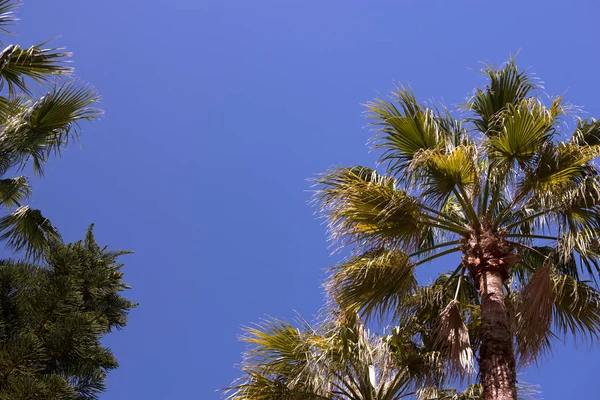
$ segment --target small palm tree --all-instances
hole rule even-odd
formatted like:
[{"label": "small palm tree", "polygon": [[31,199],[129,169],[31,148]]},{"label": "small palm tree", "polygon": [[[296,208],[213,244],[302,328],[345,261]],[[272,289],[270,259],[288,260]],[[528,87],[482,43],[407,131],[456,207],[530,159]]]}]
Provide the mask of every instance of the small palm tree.
[{"label": "small palm tree", "polygon": [[[0,203],[8,212],[0,221],[0,238],[15,250],[25,252],[27,256],[37,257],[51,240],[60,239],[57,231],[39,210],[32,209],[25,204],[31,192],[27,177],[12,175],[21,172],[27,165],[32,165],[34,173],[42,176],[45,163],[52,154],[58,154],[67,143],[78,136],[78,121],[91,120],[101,112],[92,106],[99,99],[93,87],[70,80],[56,80],[68,76],[73,70],[66,65],[65,59],[71,55],[58,48],[47,48],[43,44],[25,48],[15,45],[8,45],[0,54],[0,90],[5,88],[5,93],[0,96],[0,179]],[[7,26],[16,21],[14,10],[19,2],[14,0],[0,0],[0,30],[6,32]],[[37,89],[43,89],[46,94],[36,98],[33,93],[32,84]]]},{"label": "small palm tree", "polygon": [[511,60],[501,67],[487,66],[483,71],[489,81],[484,89],[476,89],[466,104],[467,118],[457,119],[445,109],[430,108],[418,102],[411,90],[399,86],[390,100],[378,100],[367,105],[377,131],[373,139],[374,148],[383,150],[380,160],[386,167],[384,174],[363,166],[335,169],[319,177],[316,198],[320,210],[327,219],[331,238],[342,247],[351,246],[355,255],[336,267],[327,286],[334,301],[345,310],[367,314],[380,313],[395,316],[399,324],[426,311],[426,289],[418,287],[413,273],[432,260],[455,253],[462,257],[446,278],[454,293],[434,317],[436,327],[435,344],[461,373],[471,373],[476,354],[483,399],[516,399],[516,363],[527,364],[548,350],[553,338],[570,334],[596,338],[600,332],[600,297],[594,282],[600,267],[600,174],[593,161],[600,153],[600,122],[593,119],[577,119],[575,130],[565,130],[564,116],[574,109],[555,96],[548,106],[535,94],[538,84]]},{"label": "small palm tree", "polygon": [[[242,366],[243,376],[227,389],[229,393],[228,400],[282,400],[286,399],[353,400],[392,400],[408,398],[419,400],[481,400],[481,386],[476,384],[469,386],[462,391],[445,387],[453,377],[448,374],[439,352],[428,348],[421,339],[428,334],[429,329],[423,324],[414,321],[403,327],[394,329],[386,335],[380,336],[369,331],[358,317],[338,312],[333,317],[314,327],[304,320],[300,320],[300,330],[289,323],[277,320],[270,320],[247,330],[243,340],[252,346],[246,351]],[[533,393],[530,387],[519,387],[519,394]]]},{"label": "small palm tree", "polygon": [[381,337],[370,333],[358,318],[346,315],[340,318],[338,313],[338,319],[313,327],[302,319],[302,329],[297,329],[291,324],[276,320],[270,320],[254,328],[248,329],[243,340],[252,346],[245,354],[242,370],[244,374],[230,389],[229,400],[258,400],[307,399],[336,400],[399,399],[414,395],[418,384],[425,381],[436,370],[435,355],[426,353],[416,346],[406,346],[404,342],[399,345],[400,336]]}]

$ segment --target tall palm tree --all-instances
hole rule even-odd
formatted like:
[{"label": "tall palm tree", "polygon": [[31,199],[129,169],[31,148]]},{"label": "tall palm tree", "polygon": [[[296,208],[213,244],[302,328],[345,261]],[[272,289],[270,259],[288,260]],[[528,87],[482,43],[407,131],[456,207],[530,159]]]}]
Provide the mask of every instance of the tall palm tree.
[{"label": "tall palm tree", "polygon": [[[98,99],[98,95],[92,87],[68,78],[72,71],[65,61],[71,55],[59,48],[48,48],[43,44],[24,48],[17,45],[9,45],[0,52],[0,92],[0,123],[0,205],[8,211],[0,220],[0,238],[16,251],[24,251],[27,256],[38,257],[49,241],[60,239],[57,231],[39,210],[31,208],[25,203],[31,192],[27,176],[14,176],[31,164],[34,174],[43,175],[45,163],[51,155],[58,154],[69,141],[77,138],[79,130],[78,123],[83,120],[90,120],[99,115],[100,111],[92,106]],[[14,11],[19,2],[15,0],[0,0],[0,30],[6,32],[9,25],[15,22]],[[46,92],[41,96],[34,95],[39,91]]]},{"label": "tall palm tree", "polygon": [[[537,81],[516,66],[514,59],[499,67],[487,66],[483,71],[489,81],[484,89],[476,89],[465,105],[466,118],[456,119],[446,108],[432,108],[418,102],[410,89],[399,86],[389,99],[379,99],[367,105],[377,131],[373,138],[374,148],[382,150],[383,173],[361,166],[334,169],[318,178],[315,201],[328,222],[331,239],[341,247],[350,246],[354,255],[336,267],[327,285],[332,298],[344,309],[369,315],[379,313],[395,316],[399,322],[423,312],[420,289],[413,276],[416,268],[423,268],[429,261],[455,253],[461,256],[448,280],[456,293],[436,316],[436,343],[456,369],[468,374],[476,357],[484,399],[516,399],[516,363],[527,364],[548,350],[553,339],[568,334],[596,339],[600,330],[600,297],[594,280],[600,270],[600,174],[593,161],[600,153],[600,120],[576,119],[575,129],[567,130],[564,116],[574,110],[556,96],[546,104],[536,95]],[[460,295],[465,284],[475,289],[466,295]]]}]

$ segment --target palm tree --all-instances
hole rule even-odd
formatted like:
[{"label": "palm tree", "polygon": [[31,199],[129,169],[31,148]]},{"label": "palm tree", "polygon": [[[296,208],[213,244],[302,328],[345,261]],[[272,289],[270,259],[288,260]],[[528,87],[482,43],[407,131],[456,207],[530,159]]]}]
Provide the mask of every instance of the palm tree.
[{"label": "palm tree", "polygon": [[[460,373],[471,373],[475,353],[484,399],[516,399],[516,364],[526,365],[548,350],[553,339],[568,334],[596,339],[600,330],[600,297],[594,280],[600,270],[600,174],[593,161],[600,153],[600,120],[576,118],[576,127],[568,132],[563,117],[575,109],[556,96],[547,106],[536,94],[537,81],[516,66],[514,58],[500,67],[486,66],[483,72],[489,81],[484,89],[476,89],[465,105],[466,117],[458,120],[445,108],[428,107],[418,102],[410,89],[399,86],[388,100],[379,99],[367,105],[377,131],[372,142],[375,149],[383,150],[380,160],[385,166],[384,174],[363,166],[334,169],[317,178],[316,202],[327,221],[332,240],[341,247],[351,247],[353,255],[334,269],[327,286],[333,300],[346,310],[371,315],[375,313],[394,316],[400,325],[424,310],[422,293],[428,290],[417,285],[413,272],[432,260],[455,253],[462,257],[447,279],[455,293],[437,315],[435,343]],[[465,285],[474,289],[462,296]]]},{"label": "palm tree", "polygon": [[[25,204],[31,192],[27,176],[14,176],[30,164],[35,174],[43,175],[45,163],[52,154],[58,154],[69,141],[77,138],[79,130],[78,121],[94,119],[101,111],[91,107],[99,98],[93,87],[66,78],[73,70],[65,63],[70,54],[59,48],[48,48],[43,44],[22,49],[19,45],[8,45],[0,54],[0,90],[6,90],[0,97],[0,205],[8,211],[0,220],[0,238],[16,251],[24,251],[27,256],[37,258],[50,241],[60,239],[57,231],[41,212]],[[0,30],[7,32],[7,26],[16,21],[14,10],[19,2],[14,0],[0,0]],[[33,88],[46,92],[43,96],[35,97]]]},{"label": "palm tree", "polygon": [[401,337],[397,335],[381,336],[371,334],[357,317],[338,313],[336,317],[314,327],[304,320],[299,321],[302,329],[295,328],[292,324],[278,320],[270,320],[247,330],[243,340],[252,345],[245,354],[242,370],[244,374],[229,390],[230,394],[227,398],[231,400],[266,400],[305,399],[336,400],[399,399],[414,395],[418,384],[424,382],[438,370],[434,353],[425,353],[421,347],[403,342],[399,345]]},{"label": "palm tree", "polygon": [[[228,400],[281,400],[290,399],[339,400],[393,400],[407,398],[422,400],[481,400],[481,385],[469,385],[462,391],[446,387],[452,378],[438,352],[428,348],[422,338],[428,335],[426,327],[415,320],[402,328],[395,328],[383,336],[371,333],[357,316],[338,312],[314,327],[301,318],[299,322],[300,328],[283,321],[272,319],[247,330],[243,340],[251,345],[246,352],[242,366],[243,376],[231,387],[226,389],[229,393]],[[530,387],[520,387],[520,398],[525,399],[532,391]]]}]

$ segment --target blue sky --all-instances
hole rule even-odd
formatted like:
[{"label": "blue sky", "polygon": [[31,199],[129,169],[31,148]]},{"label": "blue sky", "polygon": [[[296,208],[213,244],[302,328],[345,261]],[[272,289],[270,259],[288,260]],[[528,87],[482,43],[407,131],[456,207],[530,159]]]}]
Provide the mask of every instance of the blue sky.
[{"label": "blue sky", "polygon": [[[588,116],[600,116],[598,65],[600,61],[597,20],[600,7],[593,1],[468,2],[464,1],[283,1],[165,0],[129,1],[29,0],[21,7],[18,37],[6,39],[27,46],[62,34],[54,43],[73,51],[77,76],[96,85],[103,97],[104,118],[84,128],[80,147],[72,146],[48,167],[46,179],[35,182],[33,203],[47,214],[69,241],[82,237],[88,224],[95,221],[99,242],[137,252],[126,258],[125,280],[134,287],[128,295],[142,305],[132,312],[128,328],[107,338],[122,367],[110,374],[103,400],[196,398],[220,399],[215,389],[228,385],[235,376],[243,347],[236,339],[241,327],[268,315],[292,319],[295,310],[310,318],[321,307],[321,286],[327,268],[336,262],[327,249],[325,231],[309,206],[308,178],[332,165],[363,164],[373,166],[377,157],[364,146],[369,136],[361,104],[389,91],[395,82],[411,84],[420,100],[444,100],[449,107],[465,100],[475,85],[481,85],[480,61],[502,62],[520,49],[519,61],[545,81],[548,94],[564,94],[567,101],[584,107]],[[521,376],[524,380],[542,385],[544,399],[588,398],[597,392],[595,378],[600,367],[599,351],[559,345],[553,357]]]}]

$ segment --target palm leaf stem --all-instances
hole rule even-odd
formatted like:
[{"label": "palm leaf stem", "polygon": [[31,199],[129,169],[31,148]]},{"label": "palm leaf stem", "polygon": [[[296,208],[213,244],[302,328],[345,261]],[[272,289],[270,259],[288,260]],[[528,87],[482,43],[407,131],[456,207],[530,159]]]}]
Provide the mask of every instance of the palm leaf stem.
[{"label": "palm leaf stem", "polygon": [[[458,234],[469,236],[469,230],[463,226],[457,225],[445,220],[425,214],[426,218],[431,221],[423,221],[427,225],[437,227],[441,227]],[[437,225],[433,223],[434,221]]]},{"label": "palm leaf stem", "polygon": [[434,250],[439,248],[457,244],[461,243],[460,242],[460,240],[454,240],[456,241],[443,242],[445,243],[438,244],[431,247],[414,252],[408,255],[409,258]]},{"label": "palm leaf stem", "polygon": [[541,216],[561,209],[563,207],[557,207],[555,208],[547,209],[531,215],[523,218],[519,219],[519,221],[512,223],[504,227],[504,229],[509,230],[523,223],[532,219],[534,219]]},{"label": "palm leaf stem", "polygon": [[552,240],[556,240],[559,238],[555,237],[542,235],[521,234],[520,234],[508,234],[504,237],[511,238],[522,238],[541,239]]},{"label": "palm leaf stem", "polygon": [[462,190],[462,187],[460,191],[455,188],[454,187],[453,191],[458,200],[466,214],[471,223],[473,223],[474,227],[478,230],[480,226],[479,220],[474,209],[472,205],[468,200],[468,197],[464,196],[463,198],[464,190]]},{"label": "palm leaf stem", "polygon": [[460,226],[464,226],[464,221],[462,221],[456,218],[454,218],[447,214],[429,207],[423,205],[419,206],[424,210],[429,212],[441,218],[454,223]]},{"label": "palm leaf stem", "polygon": [[510,241],[506,241],[507,243],[512,245],[518,247],[534,252],[539,255],[545,258],[547,258],[547,255],[544,254],[536,249],[524,244],[517,242]]},{"label": "palm leaf stem", "polygon": [[413,265],[416,266],[423,264],[432,260],[443,256],[449,254],[456,252],[461,251],[462,247],[458,246],[451,249],[435,254],[431,256],[418,261]]}]

